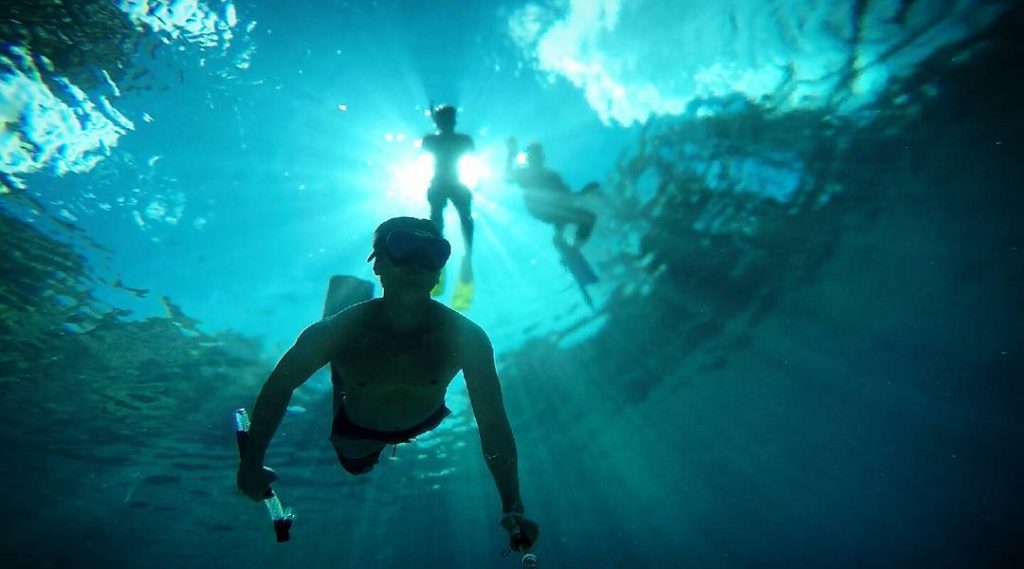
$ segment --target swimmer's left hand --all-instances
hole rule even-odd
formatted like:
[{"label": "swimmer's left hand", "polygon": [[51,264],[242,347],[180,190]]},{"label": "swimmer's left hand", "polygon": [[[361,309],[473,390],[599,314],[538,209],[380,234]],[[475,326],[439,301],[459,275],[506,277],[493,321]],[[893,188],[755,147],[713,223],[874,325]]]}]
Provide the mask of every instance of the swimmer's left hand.
[{"label": "swimmer's left hand", "polygon": [[276,474],[272,469],[266,467],[250,465],[244,461],[240,463],[236,478],[238,487],[243,494],[256,501],[260,501],[266,498],[270,484],[278,478]]},{"label": "swimmer's left hand", "polygon": [[509,533],[511,548],[518,552],[525,552],[530,550],[539,537],[539,526],[534,522],[526,518],[521,514],[514,512],[504,514],[500,521],[501,526]]}]

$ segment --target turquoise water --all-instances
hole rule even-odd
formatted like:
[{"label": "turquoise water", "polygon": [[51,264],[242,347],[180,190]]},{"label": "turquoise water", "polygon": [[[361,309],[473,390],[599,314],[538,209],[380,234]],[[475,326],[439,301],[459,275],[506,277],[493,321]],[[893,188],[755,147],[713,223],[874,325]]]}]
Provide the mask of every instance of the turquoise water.
[{"label": "turquoise water", "polygon": [[[474,304],[464,313],[490,333],[519,453],[523,502],[542,530],[535,550],[542,567],[1016,565],[1021,527],[1022,228],[1021,165],[1021,11],[1002,2],[478,2],[206,2],[13,2],[2,9],[0,68],[0,224],[2,239],[0,414],[5,489],[3,557],[18,567],[326,566],[339,567],[518,567],[518,556],[500,557],[507,541],[461,379],[448,392],[453,413],[438,430],[398,449],[365,478],[341,471],[328,444],[330,383],[322,371],[298,391],[268,455],[283,501],[297,513],[291,543],[276,544],[263,510],[234,489],[236,458],[231,411],[251,403],[274,362],[304,327],[319,318],[328,278],[338,273],[373,279],[367,259],[372,228],[392,215],[428,216],[419,139],[434,127],[425,113],[431,101],[459,107],[459,129],[476,140]],[[529,216],[518,188],[502,181],[506,140],[543,143],[549,163],[574,190],[593,180],[603,187],[586,202],[599,219],[585,252],[600,278],[587,303],[551,245],[551,227]],[[454,210],[447,208],[446,229],[458,259],[463,253]]]}]

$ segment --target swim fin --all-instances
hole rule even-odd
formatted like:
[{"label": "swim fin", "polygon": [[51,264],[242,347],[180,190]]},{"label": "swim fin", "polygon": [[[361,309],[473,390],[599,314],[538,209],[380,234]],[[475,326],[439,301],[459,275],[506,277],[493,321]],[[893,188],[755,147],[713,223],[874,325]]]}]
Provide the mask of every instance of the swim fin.
[{"label": "swim fin", "polygon": [[467,310],[470,306],[472,302],[474,293],[474,283],[459,281],[456,285],[451,302],[451,307],[456,310],[461,312]]},{"label": "swim fin", "polygon": [[335,275],[331,277],[325,299],[323,314],[324,319],[331,316],[355,304],[369,300],[373,298],[374,286],[372,282],[350,276]]},{"label": "swim fin", "polygon": [[586,286],[600,282],[592,267],[582,254],[578,248],[573,247],[556,243],[556,247],[559,251],[562,263],[581,286]]},{"label": "swim fin", "polygon": [[593,301],[586,287],[600,281],[592,267],[582,254],[578,248],[570,246],[563,240],[555,238],[555,246],[559,253],[562,264],[570,273],[576,281],[581,291],[588,306],[593,307]]},{"label": "swim fin", "polygon": [[434,286],[430,292],[431,297],[437,297],[443,294],[445,289],[446,282],[446,268],[442,268],[437,284]]}]

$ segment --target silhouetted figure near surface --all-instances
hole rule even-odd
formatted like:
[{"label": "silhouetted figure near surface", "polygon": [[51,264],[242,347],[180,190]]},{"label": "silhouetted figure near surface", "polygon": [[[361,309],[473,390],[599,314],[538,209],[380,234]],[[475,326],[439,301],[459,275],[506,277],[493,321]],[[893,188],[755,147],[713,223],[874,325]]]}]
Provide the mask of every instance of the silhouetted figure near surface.
[{"label": "silhouetted figure near surface", "polygon": [[[573,193],[560,175],[545,166],[545,157],[541,144],[533,143],[526,148],[526,166],[516,166],[516,160],[519,150],[516,138],[509,138],[507,142],[508,153],[506,161],[505,176],[508,182],[514,183],[522,188],[526,207],[530,214],[542,221],[552,224],[556,229],[555,240],[556,247],[565,245],[578,250],[589,239],[596,221],[596,214],[580,205],[580,197],[599,188],[599,184],[592,182],[588,184],[578,193]],[[575,235],[571,243],[565,238],[564,229],[566,225],[575,225]]]},{"label": "silhouetted figure near surface", "polygon": [[431,209],[430,218],[443,234],[444,226],[443,213],[449,199],[458,212],[467,252],[471,251],[473,238],[473,222],[471,214],[472,193],[459,178],[459,163],[461,158],[475,149],[472,138],[467,135],[455,132],[456,118],[456,109],[448,104],[431,110],[433,119],[438,129],[437,133],[424,136],[421,148],[432,155],[434,159],[434,174],[427,192],[427,197]]},{"label": "silhouetted figure near surface", "polygon": [[375,467],[385,446],[402,444],[437,427],[450,412],[444,398],[453,378],[462,371],[479,434],[484,458],[494,479],[502,504],[501,526],[509,533],[512,548],[522,552],[531,548],[539,533],[536,524],[525,517],[519,487],[517,449],[505,409],[489,335],[474,322],[430,298],[429,294],[452,250],[431,220],[402,217],[386,221],[375,230],[370,259],[383,287],[383,297],[372,299],[372,284],[349,277],[333,277],[322,320],[305,329],[275,367],[260,392],[252,412],[252,422],[237,474],[237,484],[244,494],[255,500],[263,499],[277,475],[263,466],[266,450],[289,405],[292,393],[322,366],[330,365],[334,395],[334,417],[330,438],[342,467],[354,476],[368,473]]},{"label": "silhouetted figure near surface", "polygon": [[[581,197],[599,189],[597,182],[588,183],[579,193],[573,193],[560,175],[545,166],[543,149],[540,144],[532,143],[526,148],[526,166],[517,166],[516,161],[519,150],[516,138],[509,138],[507,142],[508,153],[506,159],[505,176],[507,181],[519,185],[522,189],[526,208],[531,215],[554,226],[555,232],[553,243],[560,256],[560,260],[576,281],[585,300],[590,307],[595,305],[587,287],[598,282],[599,278],[580,250],[590,237],[596,222],[596,214],[581,205]],[[575,234],[571,243],[566,239],[565,230],[566,225],[575,225]]]},{"label": "silhouetted figure near surface", "polygon": [[[438,129],[437,133],[425,136],[420,147],[434,157],[434,174],[427,192],[427,197],[431,209],[430,218],[443,235],[444,229],[444,209],[450,199],[458,213],[465,246],[465,252],[460,264],[459,276],[450,303],[455,310],[463,311],[469,308],[474,294],[474,283],[471,260],[474,225],[471,212],[472,192],[459,178],[459,164],[461,159],[476,148],[470,136],[454,132],[456,121],[456,110],[453,106],[445,105],[435,108],[431,102],[431,115]],[[431,291],[432,296],[441,296],[445,287],[445,273],[443,270],[437,284]]]}]

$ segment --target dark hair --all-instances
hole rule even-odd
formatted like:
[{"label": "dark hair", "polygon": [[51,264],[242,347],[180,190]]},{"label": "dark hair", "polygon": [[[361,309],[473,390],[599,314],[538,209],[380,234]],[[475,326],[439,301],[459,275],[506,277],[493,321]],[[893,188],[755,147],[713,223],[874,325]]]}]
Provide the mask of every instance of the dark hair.
[{"label": "dark hair", "polygon": [[374,258],[377,252],[383,245],[392,232],[400,230],[409,230],[426,232],[435,237],[442,238],[442,234],[435,224],[428,219],[409,217],[395,217],[385,221],[378,226],[373,233],[372,242],[373,251],[367,260]]},{"label": "dark hair", "polygon": [[456,107],[449,105],[443,105],[432,109],[432,117],[436,123],[447,122],[454,124],[456,120]]}]

